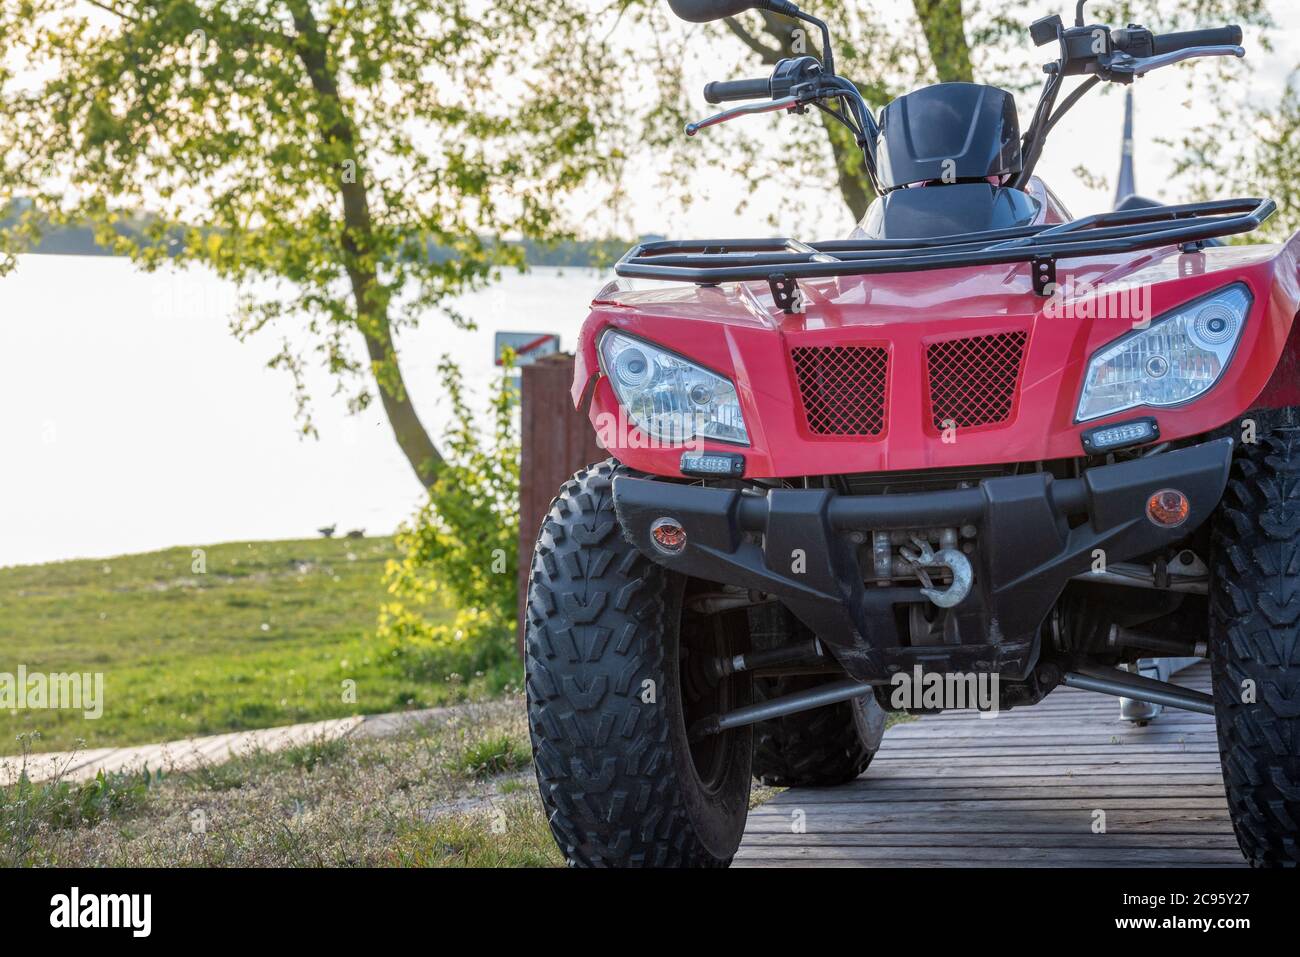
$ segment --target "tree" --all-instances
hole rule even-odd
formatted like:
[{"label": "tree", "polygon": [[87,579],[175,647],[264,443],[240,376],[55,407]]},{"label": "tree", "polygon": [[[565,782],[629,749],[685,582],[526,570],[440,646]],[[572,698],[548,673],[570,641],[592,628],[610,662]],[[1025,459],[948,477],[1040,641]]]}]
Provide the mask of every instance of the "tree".
[{"label": "tree", "polygon": [[[617,130],[609,130],[603,84],[621,65],[601,26],[620,11],[539,0],[145,0],[0,0],[0,179],[17,222],[0,236],[0,271],[50,223],[91,223],[103,241],[150,270],[168,262],[204,264],[244,288],[278,282],[284,294],[244,297],[235,328],[240,337],[303,316],[318,358],[348,388],[354,411],[378,396],[405,457],[424,486],[434,486],[443,459],[413,407],[401,370],[395,334],[450,296],[488,281],[503,266],[521,263],[520,249],[485,236],[546,240],[569,235],[561,200],[591,179],[611,179],[619,159]],[[314,432],[302,375],[307,355],[286,345],[272,363],[293,373],[303,432]],[[150,213],[142,233],[113,229],[139,209]]]},{"label": "tree", "polygon": [[[1267,97],[1241,98],[1243,102],[1218,105],[1208,113],[1214,118],[1173,144],[1179,150],[1174,177],[1188,184],[1190,195],[1197,200],[1223,198],[1229,196],[1252,196],[1273,198],[1279,211],[1258,230],[1233,239],[1240,243],[1284,242],[1300,228],[1300,182],[1294,173],[1300,163],[1300,66],[1288,78],[1276,102]],[[1241,134],[1243,127],[1249,130],[1247,137]]]},{"label": "tree", "polygon": [[[662,0],[183,0],[0,0],[0,214],[7,194],[33,200],[0,235],[0,272],[47,221],[93,223],[102,237],[149,269],[169,261],[204,264],[247,288],[279,282],[282,296],[248,296],[235,328],[241,337],[303,317],[317,358],[349,388],[352,408],[363,408],[378,394],[399,445],[422,484],[433,488],[442,459],[410,400],[396,347],[400,329],[521,260],[521,248],[493,238],[556,239],[575,232],[565,203],[575,192],[606,187],[616,215],[625,172],[644,180],[645,152],[662,152],[660,193],[690,203],[690,165],[715,159],[782,196],[780,177],[827,184],[857,219],[869,203],[859,156],[846,132],[823,117],[822,134],[801,126],[773,150],[760,125],[739,124],[687,141],[681,123],[700,103],[682,82],[689,57],[706,58],[713,78],[755,75],[786,54],[815,50],[819,39],[788,18],[752,11],[699,30],[671,19]],[[875,108],[924,81],[973,79],[1023,89],[1046,53],[1029,48],[1024,29],[1046,0],[808,0],[806,7],[832,21],[839,66]],[[1090,18],[1109,24],[1140,20],[1157,31],[1228,22],[1268,25],[1265,0],[1143,0],[1090,6]],[[302,377],[307,355],[286,345],[272,362],[294,375],[304,431],[313,431]],[[151,214],[140,232],[114,229],[139,210]],[[26,58],[36,65],[33,85],[15,67]]]},{"label": "tree", "polygon": [[[1028,23],[1067,4],[1042,0],[913,0],[909,1],[862,0],[846,3],[810,2],[803,8],[829,21],[836,46],[836,71],[856,82],[873,109],[921,84],[939,82],[986,82],[1019,91],[1028,88],[1024,80],[1038,75],[1034,67],[1056,55],[1048,49],[1032,52],[1028,42]],[[1272,25],[1265,0],[1141,0],[1137,2],[1089,3],[1087,21],[1115,25],[1137,21],[1157,32],[1234,22],[1265,27]],[[854,220],[862,217],[871,198],[851,135],[822,113],[823,140],[794,140],[800,156],[796,167],[801,174],[833,179]],[[817,38],[808,36],[808,26],[763,10],[731,18],[712,28],[715,35],[726,33],[740,40],[762,67],[769,67],[782,57],[807,53],[819,55]],[[750,141],[744,150],[751,163],[760,161],[762,147]],[[1068,16],[1072,22],[1074,4],[1069,2]],[[749,75],[757,75],[751,58]]]}]

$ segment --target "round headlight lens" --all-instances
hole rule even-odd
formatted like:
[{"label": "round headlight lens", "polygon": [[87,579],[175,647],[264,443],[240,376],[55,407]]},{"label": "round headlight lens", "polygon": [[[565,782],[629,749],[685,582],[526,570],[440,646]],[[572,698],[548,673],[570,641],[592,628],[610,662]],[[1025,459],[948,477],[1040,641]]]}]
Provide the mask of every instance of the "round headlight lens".
[{"label": "round headlight lens", "polygon": [[697,383],[690,387],[689,393],[690,399],[696,406],[707,407],[713,398],[713,390],[708,383]]},{"label": "round headlight lens", "polygon": [[614,372],[621,384],[631,388],[641,387],[648,380],[650,371],[650,361],[641,349],[631,347],[622,351],[616,358]]},{"label": "round headlight lens", "polygon": [[1221,303],[1211,303],[1198,312],[1194,321],[1193,336],[1202,343],[1209,346],[1219,345],[1235,337],[1238,318],[1231,310]]}]

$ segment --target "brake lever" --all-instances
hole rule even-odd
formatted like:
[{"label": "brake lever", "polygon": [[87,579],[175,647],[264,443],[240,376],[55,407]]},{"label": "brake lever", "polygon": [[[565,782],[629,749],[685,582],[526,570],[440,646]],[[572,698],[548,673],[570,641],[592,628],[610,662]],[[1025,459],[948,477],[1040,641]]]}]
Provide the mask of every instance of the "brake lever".
[{"label": "brake lever", "polygon": [[767,102],[759,102],[747,104],[729,109],[696,122],[688,123],[685,127],[686,136],[693,136],[700,130],[743,116],[797,108],[805,98],[796,95],[792,95]]},{"label": "brake lever", "polygon": [[1123,58],[1117,57],[1106,67],[1108,72],[1117,72],[1133,77],[1141,77],[1154,70],[1193,58],[1209,56],[1231,56],[1242,58],[1247,54],[1241,45],[1222,45],[1220,46],[1204,46],[1190,47],[1149,57],[1134,58],[1122,53]]}]

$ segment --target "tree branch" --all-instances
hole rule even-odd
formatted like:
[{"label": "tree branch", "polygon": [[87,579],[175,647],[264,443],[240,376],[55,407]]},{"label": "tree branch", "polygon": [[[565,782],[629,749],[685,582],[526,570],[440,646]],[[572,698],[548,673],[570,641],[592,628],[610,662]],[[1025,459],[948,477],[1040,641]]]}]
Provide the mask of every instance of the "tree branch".
[{"label": "tree branch", "polygon": [[89,4],[112,14],[122,19],[135,22],[139,22],[139,17],[138,15],[125,12],[109,4],[101,2],[98,0],[85,0]]},{"label": "tree branch", "polygon": [[725,17],[724,22],[731,32],[743,42],[749,48],[760,56],[765,64],[775,64],[781,57],[781,50],[771,48],[762,43],[745,29],[735,17]]}]

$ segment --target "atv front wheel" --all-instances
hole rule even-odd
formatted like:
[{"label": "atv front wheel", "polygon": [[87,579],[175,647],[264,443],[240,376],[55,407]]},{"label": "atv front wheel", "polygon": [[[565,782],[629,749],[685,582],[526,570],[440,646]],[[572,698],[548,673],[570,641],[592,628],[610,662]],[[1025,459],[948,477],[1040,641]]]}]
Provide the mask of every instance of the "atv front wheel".
[{"label": "atv front wheel", "polygon": [[726,866],[739,845],[748,811],[752,740],[749,726],[690,742],[686,729],[696,720],[749,703],[749,676],[734,675],[720,682],[704,680],[700,665],[706,658],[743,652],[743,629],[729,628],[726,621],[683,610],[687,580],[650,561],[623,538],[610,496],[617,465],[611,460],[581,471],[562,488],[543,524],[531,566],[526,621],[527,697],[535,770],[552,833],[569,863],[582,866]]},{"label": "atv front wheel", "polygon": [[[833,786],[854,780],[867,768],[879,747],[885,724],[885,713],[873,696],[866,696],[761,722],[755,726],[753,770],[755,778],[765,785],[785,787],[806,786],[818,787]],[[754,680],[754,698],[759,701],[810,689],[833,679],[807,676]]]},{"label": "atv front wheel", "polygon": [[1276,430],[1241,448],[1214,527],[1210,641],[1218,738],[1229,809],[1240,848],[1253,867],[1300,864],[1300,429]]}]

